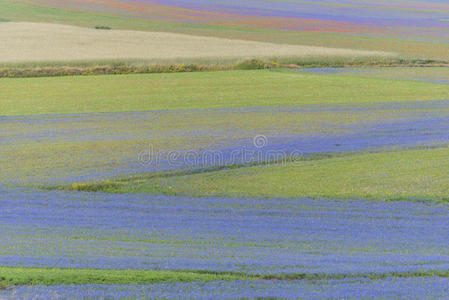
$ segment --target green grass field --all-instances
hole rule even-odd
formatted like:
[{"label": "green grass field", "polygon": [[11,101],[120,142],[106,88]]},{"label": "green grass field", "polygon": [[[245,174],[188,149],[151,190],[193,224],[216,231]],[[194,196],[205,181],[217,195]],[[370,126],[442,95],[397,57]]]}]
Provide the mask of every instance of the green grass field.
[{"label": "green grass field", "polygon": [[174,195],[203,196],[268,197],[299,198],[307,197],[316,198],[343,199],[409,200],[428,200],[447,201],[449,193],[447,183],[449,179],[449,147],[433,149],[387,151],[376,153],[355,153],[351,155],[325,157],[321,159],[308,160],[272,165],[267,165],[192,174],[181,174],[173,176],[160,176],[150,175],[134,179],[88,185],[82,187],[86,190],[97,190],[124,193],[150,193]]},{"label": "green grass field", "polygon": [[264,70],[250,71],[209,72],[195,73],[125,75],[111,75],[87,77],[80,76],[66,77],[11,79],[0,79],[0,116],[108,112],[189,109],[228,107],[240,107],[315,104],[340,104],[375,103],[399,101],[437,100],[446,98],[449,93],[449,86],[431,83],[394,80],[374,78],[359,78],[355,76],[342,77],[333,75],[300,74],[292,71]]},{"label": "green grass field", "polygon": [[16,285],[44,285],[67,284],[116,284],[139,283],[176,282],[204,281],[221,280],[230,280],[243,279],[247,278],[244,274],[221,272],[208,272],[157,270],[111,270],[89,269],[65,269],[41,268],[0,267],[0,287],[4,287]]},{"label": "green grass field", "polygon": [[[315,15],[327,22],[309,23],[285,10],[285,20],[296,18],[311,28],[298,30],[260,12],[273,27],[244,14],[240,21],[204,22],[203,16],[226,11],[190,10],[180,19],[129,12],[129,2],[80,0],[74,4],[49,0],[0,0],[0,127],[0,296],[13,295],[23,287],[59,287],[63,290],[93,285],[145,285],[189,282],[203,287],[212,282],[250,286],[254,283],[317,283],[345,279],[345,287],[353,283],[400,278],[429,277],[429,281],[449,278],[449,247],[443,237],[449,196],[449,126],[449,68],[419,68],[415,66],[449,66],[449,43],[445,43],[446,28],[402,27],[393,35],[384,34],[385,23],[377,34],[367,23],[384,21],[405,23],[407,14],[414,14],[407,4],[382,3],[405,19],[390,19],[369,1],[330,4],[331,12],[324,1],[315,12],[304,9],[298,15]],[[260,159],[252,163],[216,159],[209,165],[188,161],[188,153],[201,159],[204,152],[220,153],[224,158],[249,148],[267,152],[279,150],[285,159],[293,151],[305,154],[295,160]],[[353,15],[344,23],[361,23],[358,31],[336,19],[360,10],[365,5],[378,15]],[[299,72],[298,67],[337,67],[362,66],[350,69]],[[180,166],[166,158],[179,152],[185,155]],[[265,138],[266,144],[259,147],[256,137]],[[181,16],[181,12],[172,9],[171,15]],[[152,161],[159,153],[163,159]]]},{"label": "green grass field", "polygon": [[88,269],[72,269],[38,268],[0,267],[0,289],[4,289],[10,286],[21,285],[51,285],[72,284],[76,285],[91,284],[143,284],[179,282],[188,282],[199,281],[203,282],[214,281],[247,280],[312,280],[335,279],[352,279],[356,280],[367,279],[374,280],[392,277],[397,278],[426,277],[440,277],[444,278],[449,276],[448,271],[425,271],[403,272],[376,273],[372,272],[368,273],[344,274],[305,274],[301,273],[287,274],[247,274],[235,272],[191,271],[149,270],[144,271],[134,270],[110,270]]}]

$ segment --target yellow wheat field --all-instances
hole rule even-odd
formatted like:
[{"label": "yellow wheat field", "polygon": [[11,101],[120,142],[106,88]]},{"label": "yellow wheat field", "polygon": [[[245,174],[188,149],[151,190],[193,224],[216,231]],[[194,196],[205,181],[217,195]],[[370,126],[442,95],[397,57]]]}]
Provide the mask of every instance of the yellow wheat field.
[{"label": "yellow wheat field", "polygon": [[362,57],[385,57],[393,55],[392,53],[306,46],[299,46],[227,39],[160,32],[148,32],[117,30],[102,30],[55,24],[19,22],[0,23],[0,62],[60,61],[73,60],[112,59],[167,59],[190,58],[255,58],[293,56],[308,56],[319,57],[323,56]]}]

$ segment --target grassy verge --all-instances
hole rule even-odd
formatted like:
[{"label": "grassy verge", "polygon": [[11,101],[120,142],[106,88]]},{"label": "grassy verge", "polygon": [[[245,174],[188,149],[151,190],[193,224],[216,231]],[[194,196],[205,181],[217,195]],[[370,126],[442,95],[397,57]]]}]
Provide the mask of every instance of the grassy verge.
[{"label": "grassy verge", "polygon": [[154,270],[110,270],[88,269],[67,269],[45,268],[0,267],[0,286],[4,287],[18,285],[34,285],[81,284],[117,284],[140,283],[175,282],[226,280],[246,279],[244,274],[221,272],[174,271]]},{"label": "grassy verge", "polygon": [[129,284],[133,283],[148,284],[164,282],[180,282],[230,280],[319,280],[342,279],[367,279],[374,280],[390,278],[433,277],[449,277],[449,271],[445,270],[428,270],[404,272],[368,273],[353,273],[349,274],[339,273],[304,273],[282,274],[248,274],[236,272],[230,272],[191,270],[176,270],[172,271],[154,270],[110,270],[88,269],[66,269],[44,268],[0,267],[0,288],[4,289],[11,286],[30,285],[43,285],[48,286],[52,285],[69,284],[81,285],[84,284]]},{"label": "grassy verge", "polygon": [[425,149],[389,151],[381,152],[332,155],[279,164],[205,171],[188,174],[180,172],[172,174],[153,174],[129,179],[96,183],[76,184],[65,188],[70,190],[95,191],[118,193],[142,193],[176,195],[203,196],[270,197],[300,198],[305,197],[317,198],[399,200],[422,200],[445,201],[449,200],[448,174],[449,164],[449,147]]},{"label": "grassy verge", "polygon": [[81,76],[13,79],[9,78],[0,79],[1,83],[0,96],[0,116],[6,116],[108,112],[214,108],[322,104],[354,104],[447,99],[449,92],[449,86],[435,83],[394,80],[378,78],[363,78],[355,76],[304,74],[282,70],[244,70],[240,71],[179,73],[171,74],[150,74],[112,75],[85,77]]},{"label": "grassy verge", "polygon": [[[19,78],[42,77],[69,76],[75,76],[80,75],[84,76],[93,75],[141,74],[164,73],[196,72],[205,71],[218,71],[238,69],[238,65],[227,65],[213,64],[209,65],[191,64],[176,64],[160,65],[156,64],[136,66],[118,62],[119,63],[105,64],[95,64],[83,66],[71,65],[70,64],[66,65],[44,66],[52,63],[46,63],[41,67],[36,66],[32,67],[16,67],[12,66],[8,67],[0,68],[0,78]],[[264,63],[261,68],[269,68]],[[251,69],[257,69],[256,67]]]},{"label": "grassy verge", "polygon": [[94,61],[46,62],[16,63],[0,64],[0,78],[19,78],[38,77],[103,75],[132,74],[171,73],[188,72],[219,71],[232,70],[250,70],[280,68],[312,68],[337,67],[449,67],[449,62],[437,60],[401,59],[377,58],[367,58],[355,59],[340,57],[312,58],[314,57],[288,57],[278,58],[274,57],[266,60],[259,59],[241,60],[236,59],[219,61],[215,60],[200,59],[196,59],[148,61],[135,59],[123,60],[92,60]]}]

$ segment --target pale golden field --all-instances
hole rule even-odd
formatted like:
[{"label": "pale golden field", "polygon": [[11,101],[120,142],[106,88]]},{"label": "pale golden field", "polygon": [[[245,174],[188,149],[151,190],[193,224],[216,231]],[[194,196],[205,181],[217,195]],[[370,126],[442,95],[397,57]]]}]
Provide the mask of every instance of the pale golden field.
[{"label": "pale golden field", "polygon": [[148,32],[117,30],[102,30],[55,24],[20,22],[5,22],[0,24],[0,38],[2,42],[0,49],[0,62],[62,61],[75,60],[118,59],[177,60],[190,58],[217,59],[234,59],[282,57],[346,57],[357,58],[394,56],[393,53],[307,46],[287,45],[197,36],[160,32]]}]

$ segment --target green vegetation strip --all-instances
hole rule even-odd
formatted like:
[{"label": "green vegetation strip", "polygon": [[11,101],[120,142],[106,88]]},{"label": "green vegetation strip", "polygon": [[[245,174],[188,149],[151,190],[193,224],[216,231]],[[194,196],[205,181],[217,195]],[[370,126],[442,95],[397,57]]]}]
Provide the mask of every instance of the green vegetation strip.
[{"label": "green vegetation strip", "polygon": [[48,190],[63,190],[76,191],[93,192],[116,193],[121,193],[130,192],[127,188],[128,185],[135,185],[138,183],[144,183],[149,180],[153,179],[174,177],[221,171],[255,166],[270,165],[296,161],[304,161],[321,159],[338,156],[349,155],[353,153],[332,153],[314,154],[307,157],[302,157],[298,159],[292,159],[286,156],[284,159],[261,162],[234,164],[198,168],[175,170],[151,173],[146,173],[95,182],[74,183],[70,185],[37,185],[36,188]]},{"label": "green vegetation strip", "polygon": [[[236,69],[236,70],[240,69],[239,65],[211,65],[189,64],[173,64],[163,65],[153,64],[141,66],[135,66],[120,62],[109,64],[103,64],[100,62],[94,61],[90,66],[88,62],[79,64],[88,66],[77,66],[78,63],[72,64],[64,64],[59,67],[57,62],[55,66],[44,66],[47,65],[51,65],[51,63],[44,63],[42,67],[17,67],[13,66],[0,68],[0,78],[19,78],[42,77],[70,76],[83,75],[81,76],[98,75],[136,74],[169,73],[191,72],[210,71],[219,71]],[[253,68],[246,68],[249,69],[260,69],[255,67]],[[269,68],[264,66],[261,68]],[[37,62],[35,65],[39,65]]]},{"label": "green vegetation strip", "polygon": [[[349,151],[348,152],[328,153],[315,153],[298,158],[293,159],[287,156],[283,158],[276,160],[258,162],[213,166],[201,168],[196,168],[166,171],[150,173],[145,173],[128,176],[119,177],[112,179],[103,180],[96,182],[91,182],[75,183],[68,185],[38,185],[33,187],[40,189],[51,190],[62,190],[75,191],[92,192],[115,193],[131,193],[130,186],[136,186],[147,183],[148,181],[166,178],[208,173],[260,166],[278,165],[288,163],[296,163],[342,157],[352,156],[361,153]],[[171,194],[173,193],[163,189],[150,192],[155,193]],[[386,151],[381,149],[376,151],[367,151],[363,153],[376,153]],[[445,147],[443,146],[435,146],[433,147],[426,147],[425,149]],[[421,149],[423,147],[417,147],[408,149],[415,150]],[[145,192],[149,192],[147,189]]]},{"label": "green vegetation strip", "polygon": [[4,286],[23,285],[34,285],[81,284],[116,284],[139,283],[176,282],[227,280],[243,279],[248,277],[242,274],[222,272],[180,271],[158,270],[111,270],[89,269],[68,269],[46,268],[0,267],[0,285]]},{"label": "green vegetation strip", "polygon": [[449,67],[449,61],[405,59],[378,59],[374,58],[358,59],[351,59],[335,57],[315,58],[303,57],[305,58],[274,58],[270,60],[251,59],[247,60],[234,59],[229,61],[221,61],[202,59],[186,59],[181,62],[171,61],[160,61],[132,59],[126,60],[93,60],[60,62],[56,61],[52,62],[6,63],[0,65],[0,78],[22,78],[43,77],[104,75],[135,74],[173,73],[194,72],[239,70],[251,70],[281,68],[323,68],[332,67],[336,68],[347,67],[415,67],[421,69],[421,67]]},{"label": "green vegetation strip", "polygon": [[71,76],[106,75],[170,73],[199,72],[210,71],[241,70],[249,70],[268,69],[280,67],[278,63],[256,59],[242,60],[238,59],[227,62],[217,62],[213,60],[201,59],[189,59],[182,63],[159,61],[132,59],[127,60],[93,60],[65,62],[46,62],[14,63],[0,64],[0,78],[19,78],[42,77]]},{"label": "green vegetation strip", "polygon": [[435,83],[396,80],[350,76],[305,74],[288,70],[250,70],[248,71],[204,72],[163,74],[110,75],[86,77],[80,76],[12,79],[8,78],[0,79],[0,116],[84,113],[105,112],[141,111],[238,107],[321,104],[366,104],[387,102],[447,99],[449,92],[449,86]]},{"label": "green vegetation strip", "polygon": [[394,200],[419,200],[448,201],[449,189],[447,185],[449,178],[449,147],[442,147],[375,152],[367,152],[325,156],[283,163],[253,166],[236,166],[228,168],[199,170],[195,171],[180,171],[172,173],[151,174],[125,179],[95,183],[74,184],[65,188],[70,190],[110,192],[115,193],[140,193],[197,196],[249,197],[318,198]]},{"label": "green vegetation strip", "polygon": [[319,280],[342,279],[368,279],[373,280],[391,278],[432,277],[449,277],[449,270],[423,270],[404,272],[370,273],[303,273],[281,274],[249,274],[237,272],[227,272],[200,270],[111,270],[89,269],[68,269],[46,268],[2,267],[0,267],[0,287],[4,289],[11,286],[36,285],[44,285],[46,286],[64,284],[73,284],[77,285],[90,284],[130,284],[134,283],[147,284],[166,282],[178,282],[232,280]]}]

